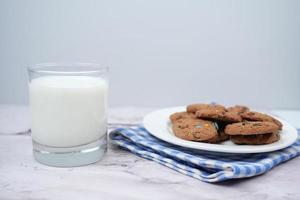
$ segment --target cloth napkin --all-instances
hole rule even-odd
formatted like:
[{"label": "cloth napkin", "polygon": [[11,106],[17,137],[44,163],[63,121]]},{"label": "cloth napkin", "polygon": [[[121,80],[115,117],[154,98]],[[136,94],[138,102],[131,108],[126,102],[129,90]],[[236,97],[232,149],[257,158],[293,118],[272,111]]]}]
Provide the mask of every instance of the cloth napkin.
[{"label": "cloth napkin", "polygon": [[[219,182],[231,179],[237,179],[256,176],[265,173],[281,163],[285,162],[299,155],[300,153],[300,138],[291,146],[284,149],[269,153],[249,154],[214,154],[207,152],[185,148],[165,142],[151,135],[146,129],[141,126],[136,126],[128,128],[120,128],[113,130],[110,134],[110,138],[113,143],[141,157],[157,162],[181,173],[195,178],[205,182]],[[297,132],[300,133],[300,128]]]}]

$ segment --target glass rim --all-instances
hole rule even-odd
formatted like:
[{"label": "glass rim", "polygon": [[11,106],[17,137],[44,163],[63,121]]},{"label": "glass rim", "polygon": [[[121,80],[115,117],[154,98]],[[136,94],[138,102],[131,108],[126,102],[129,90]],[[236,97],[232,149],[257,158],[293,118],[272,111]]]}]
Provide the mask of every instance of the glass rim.
[{"label": "glass rim", "polygon": [[29,73],[49,74],[66,75],[83,75],[102,74],[106,73],[109,71],[109,67],[100,65],[100,64],[93,63],[73,62],[75,63],[69,62],[60,62],[56,63],[52,62],[54,63],[41,63],[29,66],[27,68]]}]

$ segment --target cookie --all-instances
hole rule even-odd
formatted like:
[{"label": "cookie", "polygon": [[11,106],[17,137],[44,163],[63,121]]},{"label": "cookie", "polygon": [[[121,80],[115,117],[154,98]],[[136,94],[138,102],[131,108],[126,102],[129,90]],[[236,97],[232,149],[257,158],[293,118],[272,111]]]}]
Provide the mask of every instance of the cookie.
[{"label": "cookie", "polygon": [[225,133],[229,135],[251,135],[264,134],[276,132],[278,131],[278,127],[275,123],[271,122],[239,122],[241,123],[236,123],[230,124],[225,127]]},{"label": "cookie", "polygon": [[206,109],[218,109],[225,110],[226,108],[224,106],[216,104],[190,104],[192,105],[188,105],[186,109],[187,111],[187,112],[191,113],[195,113],[199,110]]},{"label": "cookie", "polygon": [[202,109],[197,111],[196,114],[197,117],[200,118],[206,119],[213,120],[221,121],[231,123],[237,122],[241,122],[242,120],[241,116],[238,113],[234,112],[230,112],[225,109],[214,109],[210,108],[208,109]]},{"label": "cookie", "polygon": [[179,120],[189,118],[196,118],[195,114],[186,112],[178,112],[174,113],[169,117],[172,123],[173,123]]},{"label": "cookie", "polygon": [[242,113],[241,116],[244,120],[253,121],[261,121],[272,122],[276,124],[279,128],[279,130],[282,130],[282,123],[276,119],[266,114],[261,113],[252,111],[247,111],[249,112]]},{"label": "cookie", "polygon": [[226,123],[220,122],[213,122],[213,123],[217,130],[218,134],[213,138],[209,140],[205,141],[203,141],[203,142],[215,144],[220,143],[229,139],[229,135],[225,134],[224,129],[226,125]]},{"label": "cookie", "polygon": [[231,141],[235,143],[236,144],[240,144],[257,145],[268,144],[273,143],[279,140],[280,138],[280,136],[278,132],[273,132],[275,133],[271,133],[256,135],[238,135],[232,136],[230,137]]},{"label": "cookie", "polygon": [[227,135],[224,131],[220,131],[222,132],[219,132],[217,136],[207,141],[205,141],[205,142],[214,144],[223,142],[229,139],[229,135]]},{"label": "cookie", "polygon": [[207,141],[217,136],[217,130],[213,123],[212,122],[200,119],[189,118],[185,118],[174,122],[172,126],[173,131],[176,136],[182,139],[193,141]]},{"label": "cookie", "polygon": [[237,105],[232,107],[227,108],[227,111],[231,112],[235,112],[239,114],[249,111],[249,108],[245,106]]}]

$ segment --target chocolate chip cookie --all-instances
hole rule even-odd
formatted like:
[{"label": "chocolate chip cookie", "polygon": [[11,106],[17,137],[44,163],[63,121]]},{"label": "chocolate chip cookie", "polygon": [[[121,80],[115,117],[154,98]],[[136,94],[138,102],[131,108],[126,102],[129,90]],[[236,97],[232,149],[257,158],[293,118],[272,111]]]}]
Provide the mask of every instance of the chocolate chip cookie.
[{"label": "chocolate chip cookie", "polygon": [[235,123],[227,125],[225,128],[225,133],[229,135],[251,135],[264,134],[276,132],[278,131],[278,127],[275,123],[271,122],[250,122],[246,121],[246,122]]},{"label": "chocolate chip cookie", "polygon": [[224,131],[220,131],[217,136],[209,140],[208,140],[204,142],[215,144],[223,142],[229,139],[229,135],[227,135]]},{"label": "chocolate chip cookie", "polygon": [[232,107],[227,108],[227,111],[232,112],[237,112],[235,113],[241,114],[245,112],[249,111],[249,108],[245,106],[237,105]]},{"label": "chocolate chip cookie", "polygon": [[237,122],[241,122],[242,120],[241,116],[238,113],[234,112],[227,111],[226,109],[215,109],[210,108],[206,109],[202,109],[197,111],[196,114],[197,117],[200,118],[212,120],[221,121],[231,123]]},{"label": "chocolate chip cookie", "polygon": [[195,113],[199,110],[206,109],[217,109],[222,110],[227,109],[224,106],[216,104],[190,104],[192,105],[188,105],[186,109],[187,111],[187,112],[191,113]]},{"label": "chocolate chip cookie", "polygon": [[236,144],[256,145],[268,144],[273,143],[279,140],[280,138],[280,134],[277,132],[273,132],[275,133],[271,133],[256,135],[235,135],[230,137],[231,141],[235,143]]},{"label": "chocolate chip cookie", "polygon": [[261,113],[253,111],[247,111],[249,112],[245,112],[241,114],[241,116],[244,120],[253,121],[257,121],[272,122],[276,124],[278,126],[279,130],[282,130],[282,123],[276,119],[266,114]]},{"label": "chocolate chip cookie", "polygon": [[175,123],[176,121],[188,118],[194,118],[195,120],[196,116],[196,115],[192,113],[184,112],[177,112],[175,113],[174,113],[169,117],[172,123]]},{"label": "chocolate chip cookie", "polygon": [[172,122],[172,127],[174,134],[178,137],[186,140],[195,141],[207,141],[212,139],[218,135],[217,130],[215,126],[212,122],[206,120],[190,118],[186,118],[184,119],[178,120],[173,123]]}]

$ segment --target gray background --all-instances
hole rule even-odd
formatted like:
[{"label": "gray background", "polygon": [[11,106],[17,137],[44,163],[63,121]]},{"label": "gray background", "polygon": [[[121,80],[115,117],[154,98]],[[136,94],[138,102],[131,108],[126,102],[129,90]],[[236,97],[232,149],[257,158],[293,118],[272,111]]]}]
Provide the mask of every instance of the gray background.
[{"label": "gray background", "polygon": [[27,81],[26,66],[43,62],[94,62],[110,66],[111,71],[110,106],[168,106],[181,105],[193,102],[208,102],[213,101],[228,104],[246,104],[257,107],[268,108],[300,108],[300,1],[282,0],[216,1],[211,0],[203,1],[173,0],[167,1],[157,0],[145,1],[119,0],[95,1],[87,0],[81,1],[69,0],[34,1],[0,0],[0,103],[8,103],[27,104]]}]

